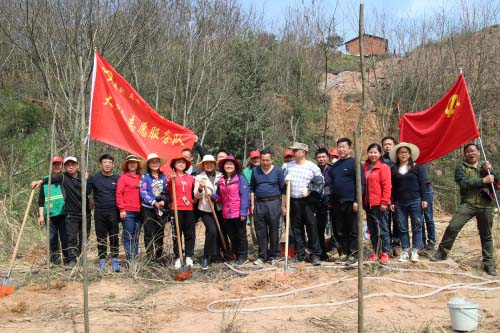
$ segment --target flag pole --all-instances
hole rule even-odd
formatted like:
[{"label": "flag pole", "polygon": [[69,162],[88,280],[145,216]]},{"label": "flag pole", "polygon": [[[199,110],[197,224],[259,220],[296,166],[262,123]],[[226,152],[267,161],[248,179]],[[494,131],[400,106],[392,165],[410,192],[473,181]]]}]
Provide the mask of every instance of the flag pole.
[{"label": "flag pole", "polygon": [[[494,183],[492,183],[490,184],[493,192],[496,204],[499,213],[500,215],[500,206],[498,198],[494,185]],[[487,161],[488,160],[486,156],[482,141],[481,136],[479,136],[479,144],[485,161]],[[487,172],[490,177],[491,174],[489,168],[488,170],[487,168]]]}]

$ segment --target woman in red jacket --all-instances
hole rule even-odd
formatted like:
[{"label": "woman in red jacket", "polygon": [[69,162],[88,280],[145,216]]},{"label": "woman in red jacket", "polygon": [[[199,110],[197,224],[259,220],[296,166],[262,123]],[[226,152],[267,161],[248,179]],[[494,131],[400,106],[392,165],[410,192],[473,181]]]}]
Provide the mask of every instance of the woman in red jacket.
[{"label": "woman in red jacket", "polygon": [[176,229],[173,227],[173,246],[175,257],[175,269],[181,268],[180,256],[184,254],[179,253],[176,237],[184,236],[184,242],[185,262],[187,266],[193,266],[193,259],[195,242],[193,231],[194,216],[193,193],[195,180],[193,176],[185,172],[191,166],[191,162],[186,159],[182,154],[171,160],[170,167],[172,168],[172,172],[169,184],[170,195],[172,199],[171,210],[174,211],[173,190],[172,182],[175,181],[176,201],[179,227],[181,235],[176,235]]},{"label": "woman in red jacket", "polygon": [[137,259],[138,254],[139,235],[142,224],[140,214],[141,203],[140,192],[140,180],[141,176],[140,172],[141,168],[139,163],[141,159],[133,155],[128,155],[126,159],[121,166],[123,173],[117,182],[116,197],[116,203],[119,210],[123,228],[123,242],[127,260]]},{"label": "woman in red jacket", "polygon": [[388,207],[390,206],[391,190],[391,171],[388,165],[382,162],[380,159],[382,155],[382,149],[380,145],[376,143],[372,143],[368,147],[367,151],[368,155],[368,160],[363,164],[366,183],[365,191],[363,194],[363,201],[366,212],[368,228],[373,249],[373,252],[367,261],[375,261],[379,258],[381,264],[387,264],[389,261],[389,253],[391,249],[388,219]]}]

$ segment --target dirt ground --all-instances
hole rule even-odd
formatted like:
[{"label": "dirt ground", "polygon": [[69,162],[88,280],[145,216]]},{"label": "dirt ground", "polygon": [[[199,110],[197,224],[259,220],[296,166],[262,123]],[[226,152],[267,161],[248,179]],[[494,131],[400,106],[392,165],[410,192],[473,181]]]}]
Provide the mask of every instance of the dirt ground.
[{"label": "dirt ground", "polygon": [[[303,264],[298,265],[295,275],[283,280],[277,279],[276,271],[255,272],[244,276],[232,271],[222,264],[215,264],[205,273],[196,264],[190,280],[183,282],[172,281],[173,273],[170,268],[146,268],[135,275],[126,270],[120,273],[98,273],[94,269],[96,258],[89,261],[89,315],[91,332],[235,332],[316,332],[320,331],[339,332],[353,332],[357,330],[357,268],[332,268],[336,263],[324,263],[321,268],[311,268]],[[475,223],[471,221],[459,236],[449,259],[439,263],[432,263],[424,255],[418,263],[399,263],[394,258],[386,268],[378,265],[364,265],[364,294],[385,293],[379,297],[366,298],[364,302],[364,325],[367,332],[452,332],[447,303],[451,297],[461,296],[479,304],[480,322],[478,332],[500,332],[500,291],[457,290],[440,292],[428,297],[410,299],[388,294],[422,295],[436,289],[423,286],[408,285],[402,282],[416,282],[442,286],[459,283],[475,283],[485,281],[468,277],[425,272],[407,272],[390,270],[401,268],[433,271],[443,273],[468,273],[484,279],[490,278],[481,271],[480,246]],[[13,295],[0,299],[0,332],[83,332],[83,292],[80,273],[58,268],[52,274],[51,291],[47,290],[43,262],[28,256],[16,266],[13,276],[19,286]],[[282,293],[320,284],[327,284],[316,288],[278,297],[248,301],[240,300],[245,297]],[[213,304],[212,310],[235,310],[231,313],[211,313],[206,309],[210,302],[227,298],[236,299],[235,303]],[[267,307],[314,305],[309,308],[270,309],[256,312],[243,312],[247,309]],[[438,237],[442,233],[450,217],[437,218]],[[500,279],[496,283],[482,285],[488,288],[499,287]],[[330,305],[324,303],[343,302],[353,300],[350,304]],[[400,280],[372,280],[373,276]],[[256,270],[255,265],[247,264],[244,270]],[[6,263],[2,263],[0,269],[3,273]],[[201,239],[203,229],[196,232]],[[269,269],[274,266],[264,265]]]}]

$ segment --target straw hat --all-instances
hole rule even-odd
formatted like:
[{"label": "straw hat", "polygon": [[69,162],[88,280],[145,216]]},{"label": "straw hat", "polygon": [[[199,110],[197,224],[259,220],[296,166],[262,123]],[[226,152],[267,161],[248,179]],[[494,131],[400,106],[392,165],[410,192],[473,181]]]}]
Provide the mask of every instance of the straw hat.
[{"label": "straw hat", "polygon": [[151,153],[147,156],[146,160],[142,160],[140,163],[141,168],[143,169],[147,169],[148,162],[153,159],[158,158],[160,161],[160,167],[164,166],[167,162],[167,159],[161,157],[157,154],[155,153]]},{"label": "straw hat", "polygon": [[202,161],[196,164],[197,168],[201,169],[205,169],[203,167],[205,162],[212,162],[216,163],[216,161],[213,155],[204,155]]},{"label": "straw hat", "polygon": [[241,165],[240,164],[234,157],[229,155],[230,156],[228,156],[222,160],[219,161],[218,165],[218,169],[222,171],[223,169],[224,164],[229,161],[232,161],[235,165],[235,172],[238,173],[239,173],[241,169]]},{"label": "straw hat", "polygon": [[393,147],[389,152],[389,156],[391,160],[391,161],[396,162],[397,160],[397,152],[401,147],[405,147],[409,150],[411,154],[411,158],[414,162],[418,159],[420,152],[419,148],[415,145],[410,143],[402,142]]},{"label": "straw hat", "polygon": [[128,155],[125,160],[121,165],[120,167],[123,172],[127,172],[128,170],[128,162],[133,161],[135,161],[139,163],[137,171],[138,169],[138,172],[141,168],[141,165],[142,159],[134,155]]},{"label": "straw hat", "polygon": [[189,169],[191,165],[191,162],[189,161],[181,154],[182,155],[178,155],[171,160],[170,165],[171,169],[174,170],[174,166],[176,161],[181,159],[185,161],[186,165],[186,169],[185,170]]}]

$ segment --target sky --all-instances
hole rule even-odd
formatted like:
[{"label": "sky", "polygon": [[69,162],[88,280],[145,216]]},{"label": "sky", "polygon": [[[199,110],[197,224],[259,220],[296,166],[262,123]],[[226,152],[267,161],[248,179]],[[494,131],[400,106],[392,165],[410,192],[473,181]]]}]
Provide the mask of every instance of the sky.
[{"label": "sky", "polygon": [[[450,18],[459,17],[461,8],[472,4],[476,6],[486,3],[500,9],[500,0],[364,0],[365,33],[377,35],[383,35],[382,29],[379,24],[381,16],[385,15],[386,29],[391,29],[390,25],[396,22],[413,22],[418,25],[424,18],[432,17],[438,13],[448,13]],[[336,25],[336,32],[343,37],[345,41],[356,37],[358,33],[359,0],[236,0],[247,10],[253,9],[257,15],[262,15],[265,30],[279,35],[279,31],[290,8],[310,7],[312,3],[318,5],[324,13],[335,13]],[[496,23],[500,22],[497,16]],[[390,36],[383,36],[390,39]]]}]

